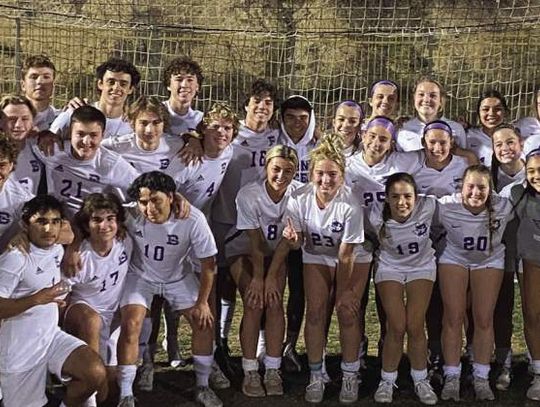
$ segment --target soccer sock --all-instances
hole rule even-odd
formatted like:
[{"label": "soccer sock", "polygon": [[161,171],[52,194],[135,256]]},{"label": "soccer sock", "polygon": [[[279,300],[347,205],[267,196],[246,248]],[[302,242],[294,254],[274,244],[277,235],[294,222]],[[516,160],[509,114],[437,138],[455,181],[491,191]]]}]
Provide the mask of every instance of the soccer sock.
[{"label": "soccer sock", "polygon": [[344,377],[356,376],[358,373],[360,366],[360,362],[361,361],[357,360],[353,362],[348,362],[342,361],[341,364],[341,369]]},{"label": "soccer sock", "polygon": [[540,375],[540,360],[531,360],[532,370],[535,375]]},{"label": "soccer sock", "polygon": [[382,368],[381,371],[381,380],[394,384],[395,384],[396,381],[398,376],[398,372],[397,370],[390,372],[384,371]]},{"label": "soccer sock", "polygon": [[193,355],[193,361],[194,369],[196,377],[196,383],[198,387],[208,387],[209,376],[212,370],[213,355]]},{"label": "soccer sock", "polygon": [[475,378],[488,379],[490,370],[490,365],[488,364],[482,364],[475,362],[473,364],[473,375]]},{"label": "soccer sock", "polygon": [[250,371],[258,371],[259,365],[259,364],[257,359],[252,359],[242,358],[242,368],[245,374]]},{"label": "soccer sock", "polygon": [[231,301],[227,299],[221,299],[220,327],[220,337],[226,339],[228,338],[229,333],[231,329],[235,308],[235,301]]},{"label": "soccer sock", "polygon": [[120,390],[120,399],[129,396],[133,396],[133,385],[136,375],[137,369],[136,365],[118,365],[117,376],[117,380]]},{"label": "soccer sock", "polygon": [[461,363],[457,366],[453,366],[445,365],[443,366],[444,376],[456,376],[460,377],[461,375]]},{"label": "soccer sock", "polygon": [[321,360],[320,362],[310,363],[309,364],[310,373],[312,378],[317,379],[321,379],[322,377],[322,369],[323,363]]},{"label": "soccer sock", "polygon": [[427,377],[427,369],[418,370],[414,369],[411,368],[411,372],[410,373],[414,383],[416,384],[418,382],[426,379]]}]

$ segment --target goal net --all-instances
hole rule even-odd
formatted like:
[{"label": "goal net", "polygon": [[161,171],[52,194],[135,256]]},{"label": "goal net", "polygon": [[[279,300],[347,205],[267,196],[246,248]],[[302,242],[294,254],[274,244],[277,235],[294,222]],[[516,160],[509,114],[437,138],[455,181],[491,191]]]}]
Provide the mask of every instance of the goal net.
[{"label": "goal net", "polygon": [[473,121],[478,96],[487,88],[496,88],[507,96],[511,119],[529,114],[540,63],[540,2],[531,0],[459,0],[453,1],[421,0],[183,0],[4,0],[0,5],[0,92],[17,92],[21,64],[27,55],[44,53],[51,57],[59,70],[55,101],[59,106],[75,95],[95,98],[94,69],[109,56],[118,56],[132,61],[141,71],[142,79],[138,92],[165,97],[168,93],[162,82],[164,66],[175,56],[188,55],[202,64],[205,77],[196,105],[203,110],[212,101],[228,101],[241,112],[246,92],[255,78],[266,77],[277,84],[283,97],[292,94],[302,94],[313,102],[319,119],[331,118],[335,104],[341,100],[352,99],[365,103],[370,83],[380,79],[392,79],[401,85],[400,114],[412,115],[411,93],[415,80],[422,75],[430,75],[444,84],[449,95],[445,109],[447,117],[462,115]]}]

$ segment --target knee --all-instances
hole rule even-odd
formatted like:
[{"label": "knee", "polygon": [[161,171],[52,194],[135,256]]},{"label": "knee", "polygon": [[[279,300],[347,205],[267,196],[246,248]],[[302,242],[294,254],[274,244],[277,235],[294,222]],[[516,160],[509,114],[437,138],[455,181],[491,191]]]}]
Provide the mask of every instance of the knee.
[{"label": "knee", "polygon": [[143,320],[139,320],[136,318],[128,318],[123,320],[121,326],[121,334],[126,338],[137,342],[142,326]]},{"label": "knee", "polygon": [[392,321],[388,320],[387,323],[387,335],[391,336],[399,340],[403,341],[406,331],[407,326],[405,320],[396,321]]},{"label": "knee", "polygon": [[306,314],[306,323],[312,325],[319,325],[325,323],[326,319],[326,307],[324,304],[316,303],[308,303]]},{"label": "knee", "polygon": [[101,319],[97,313],[87,313],[85,316],[85,320],[83,323],[83,328],[84,333],[92,335],[92,334],[96,335],[97,334],[98,336],[101,329]]},{"label": "knee", "polygon": [[484,331],[489,330],[493,328],[493,315],[482,315],[478,316],[478,315],[474,317],[474,329]]},{"label": "knee", "polygon": [[425,338],[425,325],[423,320],[421,321],[408,321],[407,326],[407,335],[409,339],[414,339],[418,340],[424,338]]},{"label": "knee", "polygon": [[337,314],[338,320],[340,327],[345,328],[350,328],[356,325],[357,326],[359,327],[359,322],[357,317],[348,309],[344,307],[339,307],[337,310]]},{"label": "knee", "polygon": [[443,316],[443,328],[445,327],[449,329],[455,330],[457,329],[461,330],[464,320],[465,316],[463,311],[450,312],[445,310]]}]

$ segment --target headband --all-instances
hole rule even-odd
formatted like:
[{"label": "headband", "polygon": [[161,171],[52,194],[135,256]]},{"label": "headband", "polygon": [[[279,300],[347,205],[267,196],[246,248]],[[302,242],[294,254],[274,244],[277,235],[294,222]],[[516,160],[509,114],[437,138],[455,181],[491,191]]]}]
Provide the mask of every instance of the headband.
[{"label": "headband", "polygon": [[540,155],[540,148],[538,148],[531,150],[526,156],[526,160],[534,156],[536,156]]},{"label": "headband", "polygon": [[435,120],[431,122],[430,122],[424,127],[423,131],[423,135],[425,138],[425,136],[429,130],[432,130],[437,129],[445,131],[447,133],[448,133],[452,138],[453,134],[451,127],[445,121],[439,120]]},{"label": "headband", "polygon": [[397,84],[393,81],[389,80],[379,80],[371,85],[369,93],[370,97],[372,97],[374,92],[375,87],[379,85],[388,85],[394,87],[396,91],[399,89]]},{"label": "headband", "polygon": [[361,105],[356,102],[357,101],[351,100],[346,100],[340,103],[339,103],[336,109],[336,113],[340,107],[344,106],[351,107],[358,111],[359,114],[361,119],[364,119],[365,115],[364,111]]},{"label": "headband", "polygon": [[396,139],[396,130],[394,124],[392,120],[384,116],[377,116],[375,117],[369,121],[366,127],[366,131],[376,126],[380,126],[384,128],[388,131],[389,131],[391,135],[394,140]]}]

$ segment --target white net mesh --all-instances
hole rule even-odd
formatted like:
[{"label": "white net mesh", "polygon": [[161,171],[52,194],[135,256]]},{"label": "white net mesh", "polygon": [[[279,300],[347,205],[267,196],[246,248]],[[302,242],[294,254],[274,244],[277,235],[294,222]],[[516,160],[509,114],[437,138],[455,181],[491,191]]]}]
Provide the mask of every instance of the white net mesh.
[{"label": "white net mesh", "polygon": [[55,104],[60,105],[74,95],[94,97],[94,69],[111,55],[130,59],[140,70],[143,78],[138,92],[166,97],[167,92],[162,82],[163,67],[175,56],[188,55],[197,60],[204,69],[205,79],[198,100],[198,107],[204,109],[210,101],[227,100],[240,111],[251,82],[259,76],[275,81],[283,95],[302,94],[314,102],[319,118],[329,118],[337,101],[345,99],[366,100],[369,84],[378,79],[392,79],[401,85],[401,114],[411,114],[410,96],[415,80],[422,75],[430,75],[444,84],[449,94],[445,112],[450,118],[462,114],[472,118],[478,96],[486,88],[496,88],[507,96],[512,119],[527,114],[538,74],[540,42],[540,1],[500,1],[306,0],[189,0],[173,2],[164,0],[7,0],[0,3],[0,92],[16,92],[20,66],[26,55],[45,52],[55,63],[59,72]]}]

